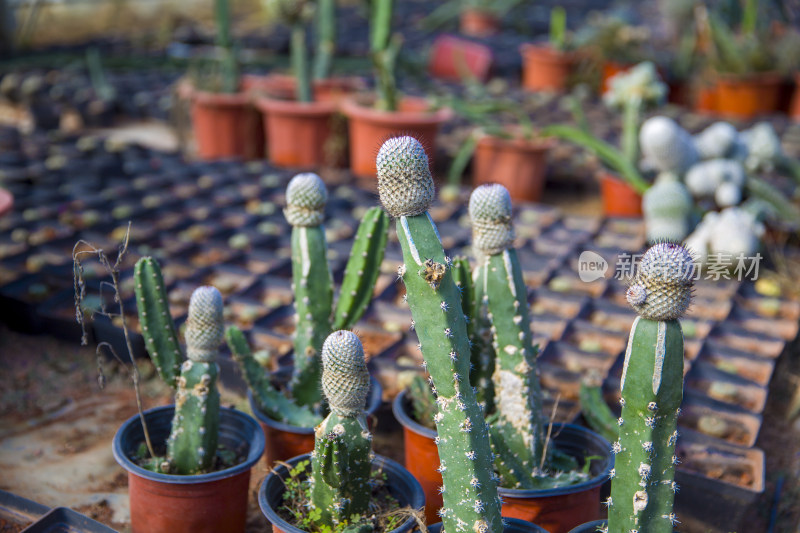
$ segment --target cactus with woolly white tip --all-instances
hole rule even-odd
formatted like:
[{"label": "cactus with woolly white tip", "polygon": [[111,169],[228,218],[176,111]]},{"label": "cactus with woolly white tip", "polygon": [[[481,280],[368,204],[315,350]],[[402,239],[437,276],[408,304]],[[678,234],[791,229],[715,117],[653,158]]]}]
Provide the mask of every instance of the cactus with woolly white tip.
[{"label": "cactus with woolly white tip", "polygon": [[319,524],[335,525],[351,519],[352,515],[364,515],[368,510],[371,493],[370,481],[372,453],[371,445],[372,437],[369,431],[364,410],[370,382],[362,345],[357,335],[349,331],[334,331],[325,341],[322,350],[323,371],[322,376],[322,388],[332,412],[315,429],[315,447],[312,459],[310,503],[320,514],[317,520]]},{"label": "cactus with woolly white tip", "polygon": [[735,127],[728,122],[720,121],[712,124],[698,134],[694,136],[694,143],[700,158],[704,160],[710,159],[725,158],[733,156],[736,151],[739,140],[739,134]]},{"label": "cactus with woolly white tip", "polygon": [[390,214],[397,218],[396,227],[403,254],[404,263],[401,272],[422,352],[437,395],[438,409],[435,419],[438,435],[438,449],[441,463],[443,506],[440,513],[445,531],[472,531],[480,533],[499,531],[503,529],[488,430],[476,394],[469,382],[470,354],[466,319],[463,313],[459,291],[453,280],[450,260],[445,256],[437,228],[427,211],[434,198],[434,186],[424,149],[417,140],[406,136],[387,140],[380,148],[376,162],[381,202]]},{"label": "cactus with woolly white tip", "polygon": [[694,265],[691,255],[683,246],[673,243],[658,243],[644,254],[633,282],[626,293],[628,301],[639,315],[632,326],[626,350],[620,388],[622,409],[619,428],[619,439],[614,443],[615,465],[612,475],[611,496],[608,501],[608,533],[628,533],[632,531],[646,531],[650,533],[671,533],[676,522],[673,510],[674,495],[678,488],[674,480],[675,467],[678,462],[675,452],[677,437],[677,423],[683,392],[683,371],[684,359],[683,336],[679,320],[684,314],[691,302],[694,276]]},{"label": "cactus with woolly white tip", "polygon": [[642,207],[648,242],[656,242],[665,240],[674,241],[681,241],[690,233],[690,219],[693,206],[692,198],[688,191],[675,174],[667,172],[662,172],[652,187],[643,196]]},{"label": "cactus with woolly white tip", "polygon": [[698,153],[691,135],[671,118],[663,116],[655,116],[644,121],[639,132],[639,140],[643,157],[655,166],[659,172],[671,172],[681,175],[698,160]]}]

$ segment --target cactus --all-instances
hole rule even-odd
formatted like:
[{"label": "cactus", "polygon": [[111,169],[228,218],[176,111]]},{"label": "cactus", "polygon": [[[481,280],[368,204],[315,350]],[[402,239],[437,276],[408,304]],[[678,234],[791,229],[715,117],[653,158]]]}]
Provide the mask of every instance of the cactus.
[{"label": "cactus", "polygon": [[380,208],[374,207],[366,213],[359,228],[347,265],[341,291],[335,311],[333,305],[332,277],[327,261],[327,246],[323,221],[327,191],[321,179],[313,172],[295,175],[287,187],[287,206],[284,212],[287,220],[292,226],[292,263],[297,325],[294,342],[295,366],[290,386],[294,397],[299,404],[318,409],[322,398],[318,385],[321,374],[320,350],[325,339],[334,328],[350,328],[360,319],[369,304],[385,249],[388,229],[388,218]]},{"label": "cactus", "polygon": [[610,442],[616,441],[619,435],[618,420],[604,400],[602,389],[602,379],[597,371],[590,371],[581,381],[579,392],[579,400],[583,417],[591,428]]},{"label": "cactus", "polygon": [[657,242],[665,240],[676,242],[682,241],[690,232],[690,220],[693,205],[692,198],[686,188],[673,173],[662,172],[652,187],[643,195],[642,206],[647,234],[648,242]]},{"label": "cactus", "polygon": [[371,2],[370,25],[370,42],[372,59],[376,76],[376,87],[378,94],[376,108],[385,111],[397,111],[398,97],[395,76],[395,66],[402,41],[400,35],[392,35],[391,25],[392,21],[394,0],[375,0]]},{"label": "cactus", "polygon": [[627,300],[639,315],[633,323],[626,351],[621,381],[622,415],[619,421],[619,439],[614,443],[615,465],[612,475],[611,496],[607,502],[609,510],[608,533],[629,533],[633,531],[645,531],[649,533],[671,533],[677,520],[673,512],[674,493],[678,490],[673,478],[676,464],[675,446],[678,434],[676,428],[683,392],[683,336],[679,320],[691,303],[693,278],[693,261],[688,251],[677,243],[658,243],[644,254],[635,278],[627,293]]},{"label": "cactus", "polygon": [[745,160],[745,165],[749,171],[754,172],[770,171],[774,169],[786,173],[794,180],[800,183],[800,163],[797,159],[787,156],[783,151],[780,140],[772,125],[768,122],[761,122],[740,134],[747,149],[747,156]]},{"label": "cactus", "polygon": [[328,78],[330,74],[332,61],[336,48],[336,0],[318,0],[315,19],[317,39],[317,48],[314,60],[313,73],[313,79],[318,80]]},{"label": "cactus", "polygon": [[218,376],[217,355],[224,331],[222,296],[215,287],[199,287],[192,295],[189,306],[186,332],[187,360],[182,364],[175,401],[175,411],[170,435],[167,442],[167,459],[171,471],[180,474],[196,474],[206,471],[213,465],[218,441],[220,396],[216,386]]},{"label": "cactus", "polygon": [[360,340],[353,332],[340,330],[332,333],[326,340],[322,348],[323,371],[322,378],[322,388],[332,411],[315,430],[315,447],[312,459],[311,490],[311,505],[320,512],[319,524],[335,525],[351,519],[352,515],[364,515],[368,509],[371,493],[370,481],[372,452],[371,447],[372,436],[367,426],[364,409],[370,380]]},{"label": "cactus", "polygon": [[228,93],[236,93],[239,88],[239,68],[233,43],[230,30],[230,8],[228,0],[215,0],[215,8],[214,14],[217,27],[217,33],[216,42],[220,54],[221,92]]},{"label": "cactus", "polygon": [[555,5],[550,12],[549,39],[550,46],[555,50],[562,52],[566,51],[567,46],[566,37],[567,24],[566,19],[566,11],[561,5]]},{"label": "cactus", "polygon": [[177,388],[177,382],[180,371],[180,366],[183,356],[178,339],[177,331],[170,315],[166,290],[159,264],[156,260],[150,257],[142,257],[136,264],[134,268],[134,287],[140,324],[146,348],[161,378],[173,388]]},{"label": "cactus", "polygon": [[698,160],[698,153],[692,138],[690,134],[672,119],[664,116],[656,116],[648,119],[642,124],[639,134],[641,148],[644,158],[653,164],[659,172],[671,172],[681,175]]},{"label": "cactus", "polygon": [[225,339],[237,364],[242,371],[243,376],[259,408],[271,418],[299,427],[315,427],[320,421],[320,417],[308,408],[297,404],[285,396],[273,386],[263,368],[254,358],[251,352],[243,333],[235,326],[230,326],[225,333]]},{"label": "cactus", "polygon": [[[685,185],[694,198],[716,197],[718,188],[726,183],[733,184],[726,187],[740,189],[744,186],[746,177],[744,168],[740,162],[732,159],[710,159],[692,165],[685,174]],[[719,199],[723,202],[722,206],[734,199],[731,195],[731,191],[724,192],[724,187]]]},{"label": "cactus", "polygon": [[737,145],[739,142],[739,134],[735,127],[728,122],[720,121],[712,124],[698,134],[694,136],[694,143],[699,156],[702,160],[722,158],[733,156],[737,149]]},{"label": "cactus", "polygon": [[492,344],[496,356],[493,377],[497,423],[491,425],[493,448],[500,459],[495,463],[506,486],[516,488],[533,488],[533,478],[541,475],[544,462],[544,424],[541,392],[536,366],[537,347],[532,344],[526,289],[516,251],[513,247],[514,233],[511,221],[511,198],[505,187],[495,184],[480,186],[473,191],[468,205],[473,227],[473,247],[480,256],[476,278],[481,284],[483,310],[486,320],[491,322]]},{"label": "cactus", "polygon": [[466,319],[463,314],[459,292],[453,280],[450,258],[446,258],[436,227],[427,211],[434,198],[434,186],[424,149],[417,140],[407,136],[388,139],[381,147],[377,156],[378,188],[381,201],[390,215],[397,218],[396,227],[403,254],[404,263],[399,273],[406,287],[407,297],[422,351],[437,397],[439,410],[435,417],[438,434],[437,443],[443,480],[443,507],[440,512],[445,531],[472,531],[484,533],[503,530],[488,430],[474,391],[469,382],[470,356]]}]

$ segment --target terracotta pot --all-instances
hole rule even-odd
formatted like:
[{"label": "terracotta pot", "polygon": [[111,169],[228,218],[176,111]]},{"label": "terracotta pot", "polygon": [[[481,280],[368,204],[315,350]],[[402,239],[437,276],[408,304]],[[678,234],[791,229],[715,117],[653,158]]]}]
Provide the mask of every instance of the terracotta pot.
[{"label": "terracotta pot", "polygon": [[[259,504],[263,514],[271,524],[273,533],[303,533],[305,531],[291,525],[278,515],[277,511],[284,502],[283,495],[285,490],[284,479],[288,478],[288,468],[283,464],[278,466],[266,477],[259,490],[258,496]],[[376,455],[373,461],[373,468],[380,469],[387,475],[387,487],[392,496],[397,500],[401,507],[411,507],[415,509],[421,509],[425,502],[424,495],[419,484],[409,472],[396,462],[382,456]],[[390,532],[395,533],[401,533],[410,532],[416,530],[417,522],[412,516]],[[285,461],[292,467],[304,460],[310,460],[310,454],[300,455]]]},{"label": "terracotta pot", "polygon": [[393,112],[382,111],[363,105],[354,98],[347,98],[342,101],[341,110],[349,118],[349,140],[350,168],[352,173],[360,177],[372,177],[376,176],[375,157],[383,142],[389,138],[400,135],[410,135],[420,141],[426,149],[430,167],[434,168],[435,140],[440,125],[452,117],[452,111],[447,108],[429,112],[429,105],[426,99],[407,97],[400,100],[399,111]]},{"label": "terracotta pot", "polygon": [[525,43],[519,47],[523,62],[522,71],[522,84],[523,88],[534,91],[562,91],[566,89],[569,78],[577,61],[577,53],[560,52],[547,45],[536,45]]},{"label": "terracotta pot", "polygon": [[496,34],[499,30],[501,25],[501,21],[495,14],[477,9],[464,9],[460,12],[459,23],[459,30],[462,35],[477,37],[486,37]]},{"label": "terracotta pot", "polygon": [[614,175],[608,172],[601,172],[599,177],[603,209],[605,216],[610,217],[642,217],[642,212],[641,205],[642,199],[641,195],[634,190],[630,185]]},{"label": "terracotta pot", "polygon": [[547,154],[553,142],[549,140],[526,140],[522,138],[507,139],[486,135],[477,142],[473,162],[473,186],[488,183],[498,183],[505,186],[514,200],[525,202],[536,202],[540,200],[544,188],[547,169]]},{"label": "terracotta pot", "polygon": [[192,119],[198,156],[203,159],[211,159],[236,157],[248,159],[258,158],[263,152],[263,144],[252,134],[257,129],[260,118],[259,113],[252,107],[249,97],[246,93],[227,94],[192,91]]},{"label": "terracotta pot", "polygon": [[[504,519],[505,524],[503,528],[503,533],[548,533],[546,530],[532,523],[517,519],[511,518]],[[442,527],[442,523],[438,522],[427,527],[429,533],[441,533]]]},{"label": "terracotta pot", "polygon": [[782,77],[776,72],[766,72],[743,76],[735,76],[719,75],[716,84],[717,88],[716,95],[716,111],[722,114],[734,116],[738,118],[750,118],[760,114],[773,113],[779,110],[782,86]]},{"label": "terracotta pot", "polygon": [[410,415],[410,402],[407,397],[407,391],[402,391],[395,398],[392,404],[392,410],[395,417],[403,427],[404,448],[405,452],[404,461],[405,466],[420,484],[424,493],[426,504],[425,508],[426,522],[431,524],[439,519],[437,512],[442,506],[442,496],[438,490],[443,483],[441,474],[436,470],[440,463],[437,446],[434,441],[437,432],[418,423]]},{"label": "terracotta pot", "polygon": [[605,61],[602,66],[601,73],[601,94],[605,93],[610,87],[609,79],[616,75],[630,69],[634,65],[620,63],[612,61]]},{"label": "terracotta pot", "polygon": [[[144,438],[141,422],[137,414],[123,424],[114,437],[112,449],[115,459],[128,473],[128,486],[130,502],[131,528],[133,533],[171,533],[177,531],[187,531],[209,533],[242,533],[245,529],[251,469],[261,457],[265,445],[263,433],[254,419],[245,413],[229,408],[220,408],[220,444],[230,449],[239,449],[245,446],[246,460],[238,465],[219,471],[197,475],[170,475],[152,472],[137,465],[131,459]],[[145,410],[145,417],[152,441],[157,444],[167,442],[174,413],[174,405]]]},{"label": "terracotta pot", "polygon": [[335,155],[330,152],[333,116],[336,111],[336,104],[331,102],[300,102],[262,97],[256,100],[256,106],[262,112],[267,142],[267,152],[270,162],[279,167],[300,168],[310,168],[322,166],[332,166],[337,162]]},{"label": "terracotta pot", "polygon": [[717,88],[716,84],[703,84],[695,89],[693,99],[694,103],[693,107],[696,112],[701,113],[715,113],[717,110]]},{"label": "terracotta pot", "polygon": [[[310,453],[314,447],[314,427],[299,427],[276,421],[270,418],[258,408],[249,389],[247,394],[251,409],[262,428],[266,443],[264,453],[264,459],[267,466],[272,467],[276,461],[283,461],[304,453]],[[367,400],[366,414],[371,415],[379,408],[382,398],[382,389],[376,378],[370,377],[370,391]],[[270,375],[274,383],[279,386],[288,383],[292,371],[291,367],[283,367]],[[372,424],[368,415],[368,422]]]},{"label": "terracotta pot", "polygon": [[800,121],[800,73],[794,74],[794,80],[795,86],[789,109],[789,117],[795,121]]},{"label": "terracotta pot", "polygon": [[470,77],[483,81],[488,78],[493,59],[491,49],[484,45],[448,35],[441,35],[435,39],[431,48],[428,72],[434,77],[447,80],[460,81]]},{"label": "terracotta pot", "polygon": [[[291,100],[295,99],[296,83],[294,76],[283,74],[270,74],[268,75],[244,75],[242,82],[243,91],[248,92],[257,97],[261,94],[278,100]],[[312,81],[312,86],[315,102],[333,102],[338,104],[342,99],[366,88],[366,84],[361,77],[351,76],[353,77],[339,77]]]},{"label": "terracotta pot", "polygon": [[613,462],[610,450],[611,446],[607,440],[587,428],[571,424],[554,424],[553,428],[554,442],[558,449],[575,458],[591,456],[599,456],[603,459],[593,461],[590,468],[591,478],[581,483],[561,488],[541,490],[524,490],[497,488],[504,501],[502,511],[503,516],[518,518],[538,524],[551,533],[566,533],[575,526],[591,520],[599,519],[601,515],[600,492],[602,485],[608,481]]}]

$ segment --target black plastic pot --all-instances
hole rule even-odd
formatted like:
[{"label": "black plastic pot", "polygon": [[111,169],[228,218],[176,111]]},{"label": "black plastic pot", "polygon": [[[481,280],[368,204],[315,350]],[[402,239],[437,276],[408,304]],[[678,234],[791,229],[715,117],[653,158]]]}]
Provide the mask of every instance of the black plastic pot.
[{"label": "black plastic pot", "polygon": [[0,518],[11,524],[24,526],[33,523],[49,511],[50,508],[42,504],[27,499],[12,493],[0,490]]},{"label": "black plastic pot", "polygon": [[[223,407],[220,411],[219,444],[246,457],[241,463],[225,469],[197,475],[171,475],[153,472],[136,465],[131,458],[145,438],[139,415],[134,415],[123,424],[114,436],[112,450],[116,461],[127,471],[131,513],[131,526],[133,533],[170,533],[176,531],[188,531],[208,533],[244,533],[249,491],[250,471],[262,456],[265,443],[263,433],[254,419],[244,412]],[[144,413],[151,439],[156,446],[165,442],[169,435],[175,407],[170,405],[151,409]]]},{"label": "black plastic pot", "polygon": [[66,507],[58,507],[51,510],[30,526],[22,530],[22,533],[60,533],[64,532],[77,533],[116,533],[115,530],[101,523],[91,519],[84,515]]},{"label": "black plastic pot", "polygon": [[569,533],[594,533],[598,531],[603,531],[599,528],[604,528],[607,524],[607,520],[598,520],[590,522],[581,525],[571,530]]},{"label": "black plastic pot", "polygon": [[[400,464],[385,457],[376,455],[373,461],[373,469],[380,469],[386,474],[388,490],[397,501],[401,507],[411,507],[418,510],[423,508],[425,501],[421,486],[411,474]],[[284,481],[288,476],[289,471],[284,463],[276,467],[265,479],[259,490],[258,499],[262,512],[272,526],[274,533],[303,533],[303,530],[289,524],[277,514],[277,510],[283,503],[283,496],[285,488]],[[390,533],[401,533],[413,531],[417,524],[415,518],[409,518]],[[310,459],[310,453],[288,459],[286,463],[293,467],[301,461]]]},{"label": "black plastic pot", "polygon": [[[504,524],[503,533],[548,533],[546,530],[534,524],[515,518],[504,518],[505,526]],[[427,527],[428,533],[440,533],[442,528],[442,523],[440,522],[431,525]]]}]

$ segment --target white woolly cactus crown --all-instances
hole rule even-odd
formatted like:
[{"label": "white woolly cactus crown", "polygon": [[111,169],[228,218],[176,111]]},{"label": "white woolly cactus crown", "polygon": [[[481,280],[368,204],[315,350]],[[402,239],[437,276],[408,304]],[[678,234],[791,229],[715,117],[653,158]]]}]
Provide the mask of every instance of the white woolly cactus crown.
[{"label": "white woolly cactus crown", "polygon": [[691,303],[695,270],[693,259],[689,251],[681,244],[669,242],[654,244],[643,256],[636,275],[626,294],[627,300],[642,318],[657,321],[665,321],[678,319],[682,317]]},{"label": "white woolly cactus crown", "polygon": [[211,362],[215,360],[224,335],[223,308],[223,301],[222,296],[216,288],[209,286],[204,286],[196,289],[193,293],[190,300],[185,336],[187,348],[187,358],[195,362]]},{"label": "white woolly cactus crown", "polygon": [[477,252],[487,255],[494,255],[512,246],[514,238],[514,231],[512,221],[512,204],[509,192],[504,186],[497,184],[480,185],[472,192],[469,203],[469,213],[472,220],[473,234],[473,245]]},{"label": "white woolly cactus crown", "polygon": [[291,179],[287,187],[286,194],[287,207],[283,211],[288,222],[293,226],[318,226],[323,222],[325,206],[327,202],[328,196],[325,184],[317,174],[311,172],[298,174]]},{"label": "white woolly cactus crown", "polygon": [[364,411],[370,382],[369,373],[366,365],[362,343],[356,334],[350,331],[338,330],[329,335],[323,344],[321,357],[323,362],[322,389],[328,400],[331,411],[341,416],[357,416]]},{"label": "white woolly cactus crown", "polygon": [[435,198],[435,189],[428,162],[428,158],[423,147],[419,141],[409,136],[390,138],[382,144],[376,159],[378,186],[381,203],[389,214],[394,217],[419,215],[427,210]]},{"label": "white woolly cactus crown", "polygon": [[639,134],[640,143],[642,154],[659,172],[673,172],[680,175],[698,160],[698,153],[691,135],[674,120],[665,116],[655,116],[646,120],[642,125]]}]

